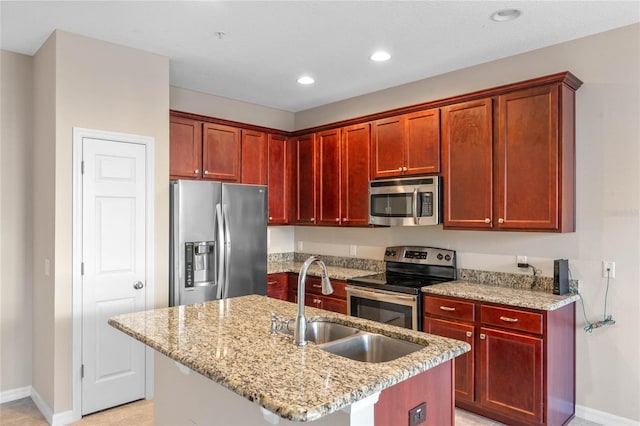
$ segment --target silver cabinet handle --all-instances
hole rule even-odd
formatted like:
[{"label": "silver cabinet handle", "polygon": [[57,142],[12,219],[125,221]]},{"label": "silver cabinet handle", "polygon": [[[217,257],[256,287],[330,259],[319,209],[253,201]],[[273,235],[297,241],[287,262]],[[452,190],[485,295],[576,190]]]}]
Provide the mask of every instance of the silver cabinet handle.
[{"label": "silver cabinet handle", "polygon": [[409,169],[405,166],[403,168],[402,166],[402,171],[405,172]]},{"label": "silver cabinet handle", "polygon": [[490,218],[485,218],[484,222],[488,224],[489,223],[491,222]]},{"label": "silver cabinet handle", "polygon": [[480,334],[480,339],[483,339],[483,341],[486,337],[487,336],[483,333]]},{"label": "silver cabinet handle", "polygon": [[274,285],[278,284],[278,281],[269,281],[268,280],[267,285]]},{"label": "silver cabinet handle", "polygon": [[466,334],[467,337],[472,337],[473,333],[469,331],[467,331]]},{"label": "silver cabinet handle", "polygon": [[141,289],[145,286],[144,285],[141,281],[138,281],[134,283],[133,288],[137,290]]},{"label": "silver cabinet handle", "polygon": [[312,287],[317,288],[322,288],[322,285],[318,284],[312,284]]},{"label": "silver cabinet handle", "polygon": [[455,311],[456,309],[454,307],[440,306],[440,310],[447,311]]},{"label": "silver cabinet handle", "polygon": [[517,318],[513,318],[502,316],[501,315],[500,320],[507,322],[513,323],[517,323],[518,321],[518,319]]},{"label": "silver cabinet handle", "polygon": [[401,172],[403,171],[403,167],[398,167],[398,171]]},{"label": "silver cabinet handle", "polygon": [[498,223],[502,224],[503,223],[506,221],[502,218],[499,218],[498,221]]}]

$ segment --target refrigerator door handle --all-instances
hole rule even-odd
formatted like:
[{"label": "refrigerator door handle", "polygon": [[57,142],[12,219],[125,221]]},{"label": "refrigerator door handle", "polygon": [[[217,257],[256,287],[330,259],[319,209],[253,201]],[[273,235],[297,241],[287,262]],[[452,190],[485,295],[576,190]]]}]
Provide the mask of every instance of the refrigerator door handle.
[{"label": "refrigerator door handle", "polygon": [[229,277],[231,254],[231,238],[227,206],[223,204],[222,209],[224,229],[224,274],[225,278],[224,281],[223,298],[227,298],[229,291]]},{"label": "refrigerator door handle", "polygon": [[219,202],[216,206],[216,244],[218,249],[216,266],[217,276],[217,299],[221,299],[223,296],[223,290],[225,278],[225,252],[223,220],[222,206]]}]

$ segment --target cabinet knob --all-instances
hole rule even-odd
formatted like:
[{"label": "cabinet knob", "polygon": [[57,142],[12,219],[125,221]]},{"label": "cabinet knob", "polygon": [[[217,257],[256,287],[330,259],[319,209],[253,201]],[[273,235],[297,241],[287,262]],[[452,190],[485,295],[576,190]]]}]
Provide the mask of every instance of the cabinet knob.
[{"label": "cabinet knob", "polygon": [[338,217],[339,218],[335,218],[336,223],[339,223],[340,222],[340,218]]},{"label": "cabinet knob", "polygon": [[311,217],[313,218],[310,218],[310,222],[315,223],[315,218]]},{"label": "cabinet knob", "polygon": [[199,174],[199,169],[195,169],[194,172],[194,174]]},{"label": "cabinet knob", "polygon": [[487,336],[483,333],[480,334],[480,339],[484,340],[486,337]]},{"label": "cabinet knob", "polygon": [[405,165],[403,168],[402,166],[402,171],[405,172],[407,172],[408,169]]},{"label": "cabinet knob", "polygon": [[503,222],[504,224],[504,219],[503,218],[499,218],[498,221],[498,223],[502,224]]},{"label": "cabinet knob", "polygon": [[268,219],[270,221],[274,220],[273,219],[273,217],[269,216]]},{"label": "cabinet knob", "polygon": [[403,167],[398,167],[398,171],[401,172],[403,171]]},{"label": "cabinet knob", "polygon": [[204,174],[207,175],[208,173],[207,169],[206,171],[205,169]]},{"label": "cabinet knob", "polygon": [[467,337],[472,337],[473,333],[471,331],[467,331],[466,334]]},{"label": "cabinet knob", "polygon": [[348,219],[347,218],[343,218],[342,221],[344,222],[348,222]]},{"label": "cabinet knob", "polygon": [[488,224],[491,222],[490,218],[485,218],[484,222]]}]

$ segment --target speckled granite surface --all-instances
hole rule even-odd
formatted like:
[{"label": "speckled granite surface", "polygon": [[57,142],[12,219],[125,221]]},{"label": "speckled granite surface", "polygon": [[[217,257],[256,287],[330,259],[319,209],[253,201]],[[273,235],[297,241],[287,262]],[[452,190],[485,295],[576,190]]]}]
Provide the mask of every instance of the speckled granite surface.
[{"label": "speckled granite surface", "polygon": [[499,285],[492,285],[468,282],[469,281],[453,281],[445,283],[422,287],[422,292],[428,294],[456,297],[474,300],[508,305],[541,310],[554,310],[579,300],[579,296],[572,294],[562,295],[562,296],[542,291],[518,288],[510,288]]},{"label": "speckled granite surface", "polygon": [[[384,261],[380,261],[368,259],[322,255],[317,255],[324,261],[327,267],[331,279],[345,280],[351,278],[375,274],[384,271],[385,267]],[[277,253],[268,255],[267,272],[272,273],[289,272],[298,273],[304,262],[311,254],[303,253]],[[321,276],[321,269],[317,264],[313,264],[308,271],[308,274],[314,276]]]},{"label": "speckled granite surface", "polygon": [[325,319],[425,345],[424,349],[392,361],[376,364],[354,361],[323,351],[312,343],[302,347],[293,345],[291,337],[285,335],[269,336],[270,313],[274,311],[285,317],[294,318],[296,311],[296,304],[260,296],[252,295],[187,306],[160,309],[117,316],[109,320],[109,324],[186,366],[284,418],[295,421],[310,421],[334,412],[368,396],[436,366],[470,350],[469,345],[463,342],[307,307],[306,314],[309,320]]},{"label": "speckled granite surface", "polygon": [[[376,273],[375,271],[342,267],[337,266],[327,265],[327,270],[331,279],[346,280],[351,278],[369,275]],[[297,273],[298,274],[304,262],[297,262],[290,261],[286,262],[271,262],[267,264],[267,274],[275,273],[290,272]],[[321,268],[317,263],[313,263],[308,270],[308,275],[322,277],[322,272]]]}]

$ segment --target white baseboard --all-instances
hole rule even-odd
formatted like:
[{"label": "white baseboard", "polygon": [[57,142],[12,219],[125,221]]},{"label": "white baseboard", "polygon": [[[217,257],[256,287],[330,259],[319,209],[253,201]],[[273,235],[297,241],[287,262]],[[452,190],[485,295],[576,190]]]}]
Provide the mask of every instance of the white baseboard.
[{"label": "white baseboard", "polygon": [[611,414],[580,405],[575,405],[575,416],[579,418],[605,426],[613,425],[618,426],[640,426],[640,422]]},{"label": "white baseboard", "polygon": [[45,418],[45,419],[51,426],[53,418],[53,411],[33,387],[31,393],[31,398],[38,409]]},{"label": "white baseboard", "polygon": [[0,403],[9,402],[28,397],[31,395],[32,387],[30,386],[26,386],[20,388],[12,389],[0,392]]}]

